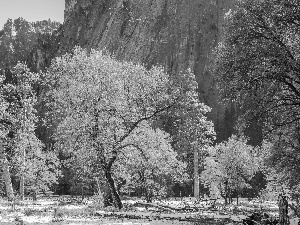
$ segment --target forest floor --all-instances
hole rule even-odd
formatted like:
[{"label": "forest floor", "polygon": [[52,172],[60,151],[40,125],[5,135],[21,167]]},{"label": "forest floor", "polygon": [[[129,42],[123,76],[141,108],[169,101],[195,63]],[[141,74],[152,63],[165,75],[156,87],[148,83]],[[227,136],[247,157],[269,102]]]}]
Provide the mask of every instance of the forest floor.
[{"label": "forest floor", "polygon": [[[112,207],[102,208],[91,198],[82,201],[78,198],[62,197],[56,198],[40,199],[36,201],[28,199],[24,201],[19,201],[14,204],[3,200],[0,201],[0,224],[3,225],[49,224],[58,225],[122,225],[175,225],[218,224],[223,224],[232,225],[243,224],[243,220],[252,220],[257,221],[252,224],[266,224],[266,220],[271,221],[275,221],[278,216],[277,202],[267,201],[262,202],[257,200],[249,201],[245,199],[241,199],[238,204],[235,202],[225,207],[222,201],[207,200],[203,201],[196,201],[192,198],[172,198],[165,200],[155,201],[149,204],[141,199],[133,198],[122,201],[124,206],[123,210],[116,210]],[[294,218],[291,214],[291,225],[298,224],[298,218]]]}]

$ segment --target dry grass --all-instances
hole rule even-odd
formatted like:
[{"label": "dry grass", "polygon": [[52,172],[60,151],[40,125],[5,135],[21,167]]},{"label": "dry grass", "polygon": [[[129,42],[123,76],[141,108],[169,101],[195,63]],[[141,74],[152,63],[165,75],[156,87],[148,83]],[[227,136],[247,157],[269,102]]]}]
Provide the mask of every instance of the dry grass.
[{"label": "dry grass", "polygon": [[[148,218],[142,217],[117,217],[118,212],[111,217],[107,217],[101,214],[96,214],[97,211],[119,212],[122,214],[123,212],[136,213],[141,212],[134,205],[134,200],[140,200],[138,199],[128,199],[128,201],[124,200],[124,208],[121,210],[117,210],[112,207],[103,208],[103,204],[96,201],[85,203],[79,203],[67,201],[58,201],[40,200],[36,202],[30,201],[17,202],[15,211],[11,209],[11,203],[0,199],[0,224],[12,224],[16,225],[14,220],[18,218],[24,220],[26,225],[32,224],[35,225],[39,224],[62,225],[72,224],[77,225],[108,225],[108,224],[112,225],[116,224],[121,225],[135,225],[139,224],[158,225],[162,224],[166,225],[171,224],[176,225],[187,224],[194,225],[198,223],[194,222],[181,221],[173,218],[166,220],[166,218],[158,216],[157,218],[152,216]],[[246,201],[240,201],[238,206],[235,204],[226,207],[221,203],[217,202],[215,206],[221,206],[216,208],[216,212],[208,212],[221,215],[224,211],[224,215],[230,214],[234,215],[239,214],[237,215],[243,214],[249,210],[249,211],[261,210],[262,208],[258,207],[261,203],[250,202],[245,200]],[[219,224],[220,221],[213,218],[204,218],[202,210],[197,219],[203,219],[202,224]],[[47,218],[48,222],[41,223],[40,220]],[[145,213],[151,213],[148,209]],[[264,206],[269,206],[265,202]],[[228,222],[223,220],[224,224]],[[166,200],[166,202],[171,201],[172,200]],[[159,211],[155,213],[159,215]],[[31,220],[32,222],[25,222]]]}]

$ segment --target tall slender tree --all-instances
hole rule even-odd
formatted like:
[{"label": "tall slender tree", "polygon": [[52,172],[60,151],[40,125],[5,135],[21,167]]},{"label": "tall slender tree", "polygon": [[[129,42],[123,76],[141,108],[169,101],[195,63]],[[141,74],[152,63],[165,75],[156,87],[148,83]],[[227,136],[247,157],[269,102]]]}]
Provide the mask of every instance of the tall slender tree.
[{"label": "tall slender tree", "polygon": [[[36,137],[35,130],[35,125],[37,121],[36,111],[34,107],[37,101],[35,92],[33,88],[34,84],[39,81],[39,75],[30,72],[26,65],[19,63],[11,70],[11,75],[9,79],[2,79],[1,82],[1,126],[1,140],[2,144],[1,153],[1,157],[3,162],[4,178],[6,185],[7,196],[11,199],[14,197],[12,190],[11,177],[11,168],[15,167],[13,171],[16,171],[20,181],[20,194],[23,199],[24,195],[25,184],[28,184],[35,179],[41,180],[41,177],[31,177],[29,181],[28,171],[36,171],[42,167],[47,172],[42,175],[43,179],[46,180],[53,171],[49,171],[48,163],[42,163],[36,168],[36,163],[45,155],[42,151],[43,146],[40,140]],[[55,156],[53,156],[53,162],[55,165]],[[55,178],[51,181],[55,182]]]}]

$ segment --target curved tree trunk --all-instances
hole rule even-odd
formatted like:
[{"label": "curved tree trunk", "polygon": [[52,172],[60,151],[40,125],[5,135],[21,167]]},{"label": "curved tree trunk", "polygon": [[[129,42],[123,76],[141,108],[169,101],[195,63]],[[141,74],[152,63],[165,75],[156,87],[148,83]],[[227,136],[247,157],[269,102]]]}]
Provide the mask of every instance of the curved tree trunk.
[{"label": "curved tree trunk", "polygon": [[[94,112],[95,124],[93,128],[93,130],[92,137],[94,142],[93,143],[94,147],[98,150],[99,157],[101,164],[101,166],[104,172],[106,180],[110,190],[112,198],[113,198],[113,203],[115,207],[121,209],[122,207],[122,203],[119,195],[116,188],[115,183],[112,176],[111,170],[112,166],[115,161],[117,157],[117,151],[115,150],[112,151],[112,155],[109,159],[108,157],[108,163],[103,156],[105,151],[104,152],[104,147],[102,143],[98,143],[97,138],[98,138],[99,128],[98,123],[99,117],[99,113],[97,110],[97,106],[95,102]],[[104,199],[104,205],[106,200],[107,199]]]},{"label": "curved tree trunk", "polygon": [[110,189],[113,200],[114,206],[117,208],[121,209],[123,205],[122,204],[120,197],[115,186],[115,183],[112,177],[111,170],[110,168],[106,168],[105,172],[105,176]]}]

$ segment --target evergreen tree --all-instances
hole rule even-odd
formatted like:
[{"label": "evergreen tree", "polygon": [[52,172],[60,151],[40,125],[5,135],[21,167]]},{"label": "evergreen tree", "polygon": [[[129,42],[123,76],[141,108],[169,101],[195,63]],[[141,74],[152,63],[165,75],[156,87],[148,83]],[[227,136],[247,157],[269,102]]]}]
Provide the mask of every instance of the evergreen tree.
[{"label": "evergreen tree", "polygon": [[12,69],[11,79],[9,80],[3,78],[1,82],[1,119],[2,123],[1,130],[1,138],[2,142],[1,155],[3,162],[4,178],[6,185],[7,196],[11,199],[14,197],[12,192],[11,173],[15,172],[20,181],[20,194],[23,199],[24,196],[25,184],[31,185],[34,190],[44,189],[55,181],[58,174],[57,169],[58,164],[55,155],[42,152],[43,143],[36,137],[35,130],[35,125],[37,121],[36,111],[34,107],[37,100],[33,87],[39,80],[38,74],[30,73],[26,65],[19,63]]}]

